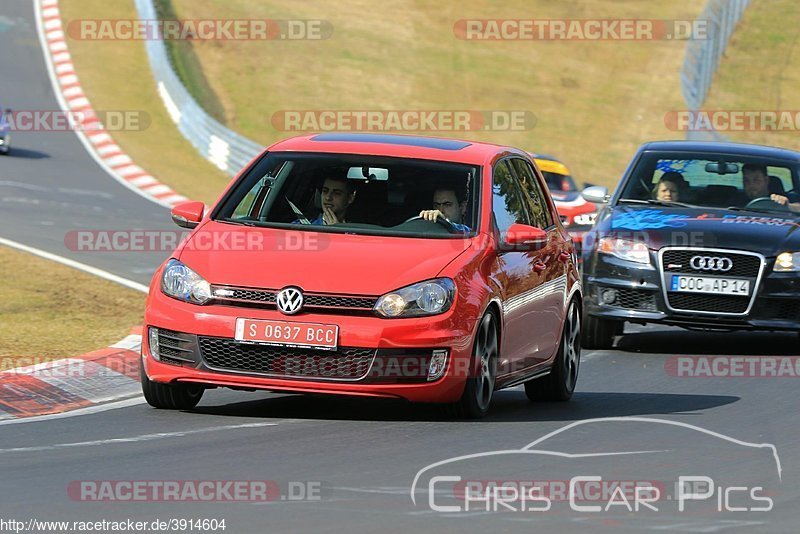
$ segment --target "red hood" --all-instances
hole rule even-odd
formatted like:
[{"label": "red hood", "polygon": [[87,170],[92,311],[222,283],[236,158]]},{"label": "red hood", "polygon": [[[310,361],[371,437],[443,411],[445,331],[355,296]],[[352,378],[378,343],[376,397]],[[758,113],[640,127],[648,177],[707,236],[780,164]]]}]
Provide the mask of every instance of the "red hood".
[{"label": "red hood", "polygon": [[578,215],[595,212],[597,209],[596,205],[587,201],[579,195],[570,201],[558,200],[554,195],[553,199],[557,210],[559,214],[567,216],[571,218]]},{"label": "red hood", "polygon": [[345,294],[379,295],[405,285],[434,277],[449,263],[467,249],[465,240],[404,238],[376,236],[365,236],[238,226],[210,221],[195,232],[180,252],[179,259],[212,284],[278,289],[293,284],[306,291]]}]

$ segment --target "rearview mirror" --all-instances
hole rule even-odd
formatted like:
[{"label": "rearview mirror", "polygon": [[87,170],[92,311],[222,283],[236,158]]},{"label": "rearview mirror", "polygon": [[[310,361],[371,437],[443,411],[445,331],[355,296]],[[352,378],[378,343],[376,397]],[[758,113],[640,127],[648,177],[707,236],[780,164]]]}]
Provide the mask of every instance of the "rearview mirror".
[{"label": "rearview mirror", "polygon": [[589,202],[597,204],[607,203],[609,199],[608,188],[603,186],[589,186],[584,189],[581,194],[584,199]]},{"label": "rearview mirror", "polygon": [[202,219],[205,208],[204,202],[192,201],[176,204],[171,211],[171,216],[174,223],[180,227],[192,229],[198,225]]},{"label": "rearview mirror", "polygon": [[721,175],[730,174],[737,174],[739,171],[739,165],[734,163],[716,162],[711,163],[707,163],[705,166],[705,171],[708,173],[712,173]]},{"label": "rearview mirror", "polygon": [[347,178],[350,179],[368,180],[387,181],[388,179],[388,169],[384,168],[360,167],[351,167],[348,171]]},{"label": "rearview mirror", "polygon": [[547,234],[544,230],[531,226],[517,223],[510,226],[503,238],[504,243],[511,246],[513,250],[529,251],[541,249],[547,242]]}]

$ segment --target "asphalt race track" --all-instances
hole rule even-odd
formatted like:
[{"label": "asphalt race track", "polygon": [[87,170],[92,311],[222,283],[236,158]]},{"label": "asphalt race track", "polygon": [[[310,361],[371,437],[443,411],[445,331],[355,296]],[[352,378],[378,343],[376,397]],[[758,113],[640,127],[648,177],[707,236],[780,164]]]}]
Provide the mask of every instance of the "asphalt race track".
[{"label": "asphalt race track", "polygon": [[[450,421],[435,407],[395,402],[211,390],[193,413],[157,411],[141,403],[88,415],[0,426],[0,519],[81,521],[112,520],[226,519],[226,532],[405,532],[415,529],[442,532],[540,532],[669,530],[691,532],[797,532],[800,493],[800,421],[798,377],[674,376],[678,356],[767,356],[800,355],[798,336],[787,334],[711,334],[630,326],[614,351],[584,351],[576,396],[568,403],[529,403],[520,387],[498,393],[489,418],[476,422]],[[72,133],[15,133],[12,157],[0,157],[0,235],[146,284],[164,254],[80,253],[65,248],[64,233],[79,229],[174,229],[167,210],[122,187],[98,166]],[[571,455],[507,454],[480,456],[436,468],[468,480],[542,480],[567,482],[576,476],[601,475],[604,481],[657,480],[664,492],[655,507],[631,511],[620,505],[599,512],[577,511],[564,499],[553,498],[549,510],[512,510],[475,504],[467,511],[441,512],[429,506],[457,505],[450,483],[431,483],[430,471],[422,471],[413,503],[411,489],[419,471],[436,462],[487,451],[513,451],[579,420],[620,417],[640,418],[627,421],[610,420],[575,426],[542,442],[538,447]],[[18,109],[57,110],[35,29],[31,1],[5,0],[0,14],[16,22],[0,36],[0,104]],[[279,491],[270,502],[168,502],[153,500],[95,502],[74,492],[80,481],[254,481],[267,481]],[[681,512],[672,483],[678,475],[711,478],[716,486],[708,499],[688,501]],[[741,497],[752,492],[772,499],[771,511],[747,511],[765,502]],[[683,423],[670,426],[650,419]]]}]

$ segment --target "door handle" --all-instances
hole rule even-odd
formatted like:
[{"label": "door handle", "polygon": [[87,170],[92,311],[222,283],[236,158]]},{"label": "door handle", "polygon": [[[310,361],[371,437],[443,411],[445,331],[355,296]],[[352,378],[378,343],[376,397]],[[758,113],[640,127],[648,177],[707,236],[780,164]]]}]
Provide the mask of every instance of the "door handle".
[{"label": "door handle", "polygon": [[547,266],[546,265],[546,264],[540,261],[538,261],[534,263],[533,268],[536,273],[539,273],[545,270]]}]

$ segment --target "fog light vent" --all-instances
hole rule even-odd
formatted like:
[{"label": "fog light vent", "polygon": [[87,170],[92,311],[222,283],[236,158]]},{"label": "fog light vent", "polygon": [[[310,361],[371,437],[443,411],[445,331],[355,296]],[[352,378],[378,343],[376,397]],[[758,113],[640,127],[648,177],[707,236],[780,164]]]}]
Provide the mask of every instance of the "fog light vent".
[{"label": "fog light vent", "polygon": [[439,379],[444,373],[447,361],[448,351],[443,349],[441,350],[434,350],[430,361],[427,380],[431,381]]}]

